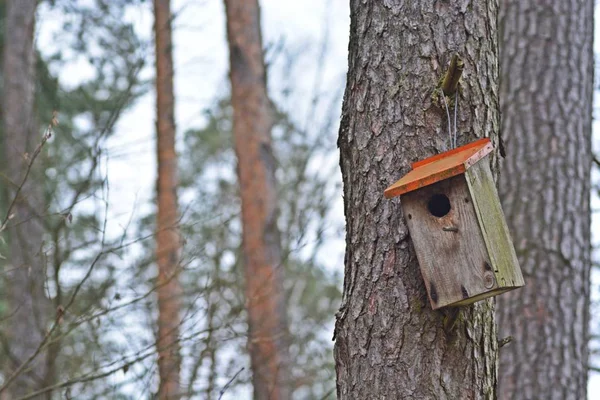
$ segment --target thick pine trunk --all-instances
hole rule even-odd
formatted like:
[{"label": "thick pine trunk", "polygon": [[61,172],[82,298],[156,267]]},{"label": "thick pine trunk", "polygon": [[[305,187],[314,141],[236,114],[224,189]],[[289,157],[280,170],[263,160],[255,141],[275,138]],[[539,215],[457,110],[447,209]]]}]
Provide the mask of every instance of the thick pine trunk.
[{"label": "thick pine trunk", "polygon": [[181,290],[178,278],[178,269],[180,258],[180,241],[178,231],[177,178],[177,156],[175,150],[175,134],[172,43],[170,0],[154,0],[156,60],[156,72],[157,150],[158,166],[157,199],[158,203],[156,256],[158,265],[158,332],[157,345],[159,357],[158,362],[160,381],[158,399],[174,399],[180,397],[180,347],[179,343],[180,315],[180,298]]},{"label": "thick pine trunk", "polygon": [[[44,289],[46,268],[42,246],[43,224],[40,215],[44,214],[43,187],[40,183],[40,171],[34,163],[30,176],[15,200],[17,188],[24,179],[32,154],[42,139],[35,122],[34,109],[34,72],[35,60],[33,40],[36,0],[14,0],[2,2],[6,9],[4,41],[3,90],[4,143],[6,174],[6,181],[1,183],[7,188],[8,202],[15,201],[12,211],[13,217],[8,223],[8,229],[1,235],[10,242],[10,252],[5,271],[5,285],[9,309],[8,313],[15,313],[4,323],[8,332],[6,355],[2,362],[5,377],[10,376],[14,370],[29,358],[40,345],[48,328],[50,305]],[[24,369],[16,380],[11,383],[7,390],[9,397],[16,398],[43,386],[45,378],[45,352],[42,352],[29,367]]]},{"label": "thick pine trunk", "polygon": [[283,286],[283,273],[279,234],[277,227],[277,213],[275,175],[275,163],[271,143],[272,116],[266,88],[266,77],[260,28],[260,14],[257,0],[225,0],[227,19],[227,29],[230,58],[230,75],[232,94],[234,143],[238,162],[238,173],[242,205],[243,249],[246,284],[246,301],[248,316],[248,346],[253,376],[254,398],[258,400],[273,400],[290,398],[285,297]]},{"label": "thick pine trunk", "polygon": [[461,2],[352,0],[348,74],[339,139],[347,231],[343,301],[337,317],[335,351],[338,399],[493,399],[496,395],[497,365],[497,342],[492,299],[462,309],[454,328],[443,329],[443,313],[431,310],[398,198],[385,200],[382,191],[410,169],[410,163],[445,150],[448,128],[446,110],[432,100],[432,94],[453,53],[457,51],[465,62],[458,111],[459,145],[488,135],[496,145],[499,125],[497,30],[498,2],[483,0]]},{"label": "thick pine trunk", "polygon": [[506,145],[506,158],[503,162],[499,188],[504,209],[527,285],[524,289],[502,296],[498,304],[498,321],[501,334],[514,336],[514,342],[501,350],[500,399],[586,399],[589,325],[590,283],[590,205],[591,131],[593,76],[593,1],[555,0],[543,2],[506,0],[501,2],[501,66],[502,136]]}]

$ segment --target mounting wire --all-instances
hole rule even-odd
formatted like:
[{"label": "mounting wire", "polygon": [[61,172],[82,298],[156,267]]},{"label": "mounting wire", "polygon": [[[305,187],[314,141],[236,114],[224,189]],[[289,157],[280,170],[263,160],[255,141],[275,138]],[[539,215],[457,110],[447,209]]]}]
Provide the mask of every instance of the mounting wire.
[{"label": "mounting wire", "polygon": [[457,119],[458,99],[458,89],[455,93],[454,112],[454,136],[453,147],[456,148],[457,144]]},{"label": "mounting wire", "polygon": [[453,147],[453,137],[452,132],[451,119],[446,97],[443,91],[441,91],[441,93],[444,103],[447,115],[448,125],[449,143],[450,141],[448,150],[452,149]]},{"label": "mounting wire", "polygon": [[[450,140],[449,148],[456,148],[458,131],[457,126],[457,116],[458,100],[459,82],[465,66],[463,61],[456,52],[452,57],[447,70],[441,82],[440,88],[446,110],[448,121],[449,140]],[[447,98],[446,100],[446,95],[450,96],[455,93],[454,110],[454,129],[452,129],[450,113]]]},{"label": "mounting wire", "polygon": [[457,144],[457,120],[458,98],[458,90],[455,94],[454,109],[454,125],[452,128],[451,118],[449,108],[446,98],[442,90],[442,96],[446,111],[448,123],[448,128],[449,140],[450,144],[448,149],[456,148]]}]

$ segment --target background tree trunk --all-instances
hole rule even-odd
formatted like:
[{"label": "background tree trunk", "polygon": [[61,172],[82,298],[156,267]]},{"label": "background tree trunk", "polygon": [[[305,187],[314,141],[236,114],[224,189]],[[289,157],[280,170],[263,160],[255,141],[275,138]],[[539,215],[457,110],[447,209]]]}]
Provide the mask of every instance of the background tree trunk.
[{"label": "background tree trunk", "polygon": [[180,365],[181,361],[179,340],[180,318],[180,298],[181,290],[178,278],[178,269],[180,258],[180,243],[178,230],[177,175],[177,156],[175,150],[175,133],[173,75],[172,42],[170,0],[154,0],[155,25],[156,67],[157,154],[158,166],[157,199],[158,203],[156,256],[158,265],[158,335],[157,344],[159,357],[158,361],[160,381],[158,399],[174,399],[180,397]]},{"label": "background tree trunk", "polygon": [[[4,153],[6,170],[5,179],[2,183],[7,189],[7,197],[9,204],[14,200],[13,215],[3,236],[10,243],[5,285],[9,308],[8,313],[15,313],[4,323],[9,325],[4,351],[7,357],[3,359],[4,372],[8,376],[30,357],[40,345],[49,326],[49,301],[45,294],[44,286],[46,274],[44,253],[42,247],[43,223],[41,216],[44,212],[43,186],[40,182],[40,172],[36,165],[16,199],[17,190],[26,175],[31,155],[42,140],[34,115],[34,74],[35,60],[33,40],[36,0],[13,0],[2,2],[6,9],[3,70],[3,93]],[[17,398],[42,386],[46,377],[45,372],[44,352],[10,384],[7,390],[9,397]]]},{"label": "background tree trunk", "polygon": [[[446,110],[432,100],[432,95],[454,52],[459,52],[465,62],[458,113],[459,145],[488,135],[496,145],[499,124],[497,46],[497,1],[478,0],[462,5],[457,2],[389,2],[374,0],[352,0],[348,74],[339,139],[347,231],[343,301],[337,318],[335,351],[338,399],[390,398],[394,399],[494,399],[496,394],[497,366],[497,343],[492,299],[463,308],[454,329],[447,331],[442,327],[443,313],[431,311],[398,198],[386,201],[383,196],[384,189],[410,170],[410,163],[445,150],[448,134]],[[497,171],[495,154],[492,167]]]},{"label": "background tree trunk", "polygon": [[266,88],[266,74],[263,57],[259,6],[257,0],[225,0],[228,40],[230,56],[230,75],[232,91],[233,127],[236,154],[238,159],[238,173],[242,203],[243,247],[249,332],[248,341],[253,376],[254,398],[258,400],[267,399],[273,400],[290,398],[288,366],[287,328],[282,262],[277,217],[275,174],[275,162],[271,145],[272,114]]},{"label": "background tree trunk", "polygon": [[590,283],[590,190],[592,95],[593,87],[593,1],[555,0],[543,2],[503,0],[501,4],[501,65],[502,135],[506,145],[506,153],[499,187],[504,209],[527,285],[524,289],[500,297],[497,310],[501,336],[512,335],[516,340],[501,351],[500,397],[504,399],[586,399],[589,325]]}]

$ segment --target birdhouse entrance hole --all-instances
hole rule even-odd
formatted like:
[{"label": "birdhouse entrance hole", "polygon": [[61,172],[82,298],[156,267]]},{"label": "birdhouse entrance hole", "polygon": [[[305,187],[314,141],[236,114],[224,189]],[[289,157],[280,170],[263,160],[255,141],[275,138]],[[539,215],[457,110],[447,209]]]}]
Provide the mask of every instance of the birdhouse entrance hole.
[{"label": "birdhouse entrance hole", "polygon": [[446,195],[442,194],[434,194],[429,200],[428,205],[428,209],[431,214],[437,217],[442,217],[448,214],[451,209],[451,205],[449,199]]}]

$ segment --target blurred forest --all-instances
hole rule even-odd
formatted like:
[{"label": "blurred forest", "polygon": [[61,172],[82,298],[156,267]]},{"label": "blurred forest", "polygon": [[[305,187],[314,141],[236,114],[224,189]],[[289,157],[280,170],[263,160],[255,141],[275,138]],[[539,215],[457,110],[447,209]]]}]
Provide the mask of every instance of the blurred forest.
[{"label": "blurred forest", "polygon": [[[146,29],[154,13],[152,2],[131,0],[59,1],[31,2],[36,17],[34,34],[33,117],[36,126],[26,145],[29,157],[15,156],[17,164],[25,162],[30,173],[25,181],[3,175],[1,248],[3,276],[0,301],[2,352],[0,392],[18,398],[152,398],[158,391],[157,347],[158,289],[156,255],[156,199],[129,201],[120,181],[119,161],[126,158],[141,181],[155,179],[156,167],[143,164],[152,155],[139,153],[141,164],[136,167],[140,136],[150,143],[156,132],[134,132],[119,123],[130,114],[150,120],[142,126],[153,126],[152,99],[155,93],[153,33]],[[264,44],[268,75],[279,80],[270,90],[276,169],[282,263],[289,334],[289,356],[295,362],[289,377],[296,398],[321,398],[333,394],[334,376],[331,335],[333,318],[340,301],[341,275],[323,264],[329,253],[329,266],[341,262],[340,253],[326,249],[330,241],[341,236],[342,220],[330,218],[340,194],[334,148],[343,80],[343,65],[335,82],[326,82],[324,72],[330,40],[325,31],[316,33],[316,43],[304,39],[289,46],[283,34]],[[176,121],[177,131],[179,217],[176,224],[181,238],[177,277],[181,285],[179,339],[167,345],[181,352],[180,398],[222,398],[251,393],[242,261],[240,205],[232,131],[232,110],[225,68],[215,78],[222,87],[198,102],[192,124]],[[34,219],[40,231],[26,233],[31,254],[22,289],[10,290],[19,272],[10,257],[17,252],[18,228],[29,226]],[[201,42],[209,38],[178,22],[181,15],[213,8],[197,2],[174,2],[171,25],[174,31],[190,29]],[[15,212],[24,193],[40,205]],[[15,306],[24,297],[33,295],[34,286],[40,288],[29,308]],[[213,67],[196,60],[193,73],[202,76]],[[2,2],[2,45],[6,40],[7,8]],[[18,325],[34,332],[23,342]],[[317,58],[320,67],[303,68]],[[14,153],[3,140],[3,154]]]},{"label": "blurred forest", "polygon": [[[336,395],[336,373],[332,337],[335,319],[342,300],[343,272],[344,209],[336,143],[346,77],[349,17],[346,1],[331,0],[310,2],[319,7],[310,18],[299,14],[292,29],[304,28],[294,36],[284,29],[286,21],[273,22],[279,14],[232,21],[237,1],[197,0],[3,0],[0,9],[1,106],[0,149],[0,399],[216,399],[265,397],[256,393],[260,373],[255,349],[281,341],[284,348],[272,385],[285,387],[284,394],[272,398],[333,399]],[[238,138],[248,124],[235,121],[241,107],[236,95],[235,62],[260,65],[262,79],[241,74],[238,85],[252,81],[262,85],[267,130],[257,153],[266,168],[267,200],[273,200],[274,232],[243,231],[245,224],[241,154],[251,151],[253,138]],[[281,289],[278,314],[271,312],[258,322],[249,315],[256,299],[246,286],[252,280]],[[278,245],[268,267],[282,282],[274,282],[248,267],[254,254],[243,242],[265,237]],[[236,44],[234,30],[245,24],[259,33],[252,44],[262,50],[244,52],[244,34]],[[597,371],[597,312],[593,302],[589,371]],[[259,327],[280,316],[284,326],[264,337]],[[593,172],[592,207],[598,205],[597,171]],[[281,7],[277,1],[263,2],[263,11]],[[592,299],[597,299],[597,284],[592,285]]]}]

